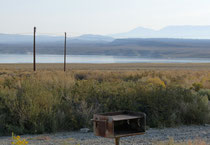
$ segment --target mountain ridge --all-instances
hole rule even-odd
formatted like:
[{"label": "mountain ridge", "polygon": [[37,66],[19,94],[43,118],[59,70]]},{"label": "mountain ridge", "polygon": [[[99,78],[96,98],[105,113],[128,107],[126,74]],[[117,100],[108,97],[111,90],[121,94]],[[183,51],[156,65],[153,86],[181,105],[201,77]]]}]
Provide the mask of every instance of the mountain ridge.
[{"label": "mountain ridge", "polygon": [[[115,39],[109,36],[100,35],[90,34],[85,34],[80,36],[74,37],[67,37],[67,39],[72,40],[72,43],[88,42],[92,42],[96,41],[101,42],[109,42],[114,40]],[[8,34],[0,33],[0,43],[21,43],[32,42],[33,40],[33,36],[31,35],[12,34]],[[40,42],[47,42],[62,41],[64,40],[64,36],[60,36],[42,35],[37,35],[36,38],[37,41]]]},{"label": "mountain ridge", "polygon": [[151,28],[138,27],[127,32],[122,33],[118,33],[109,35],[115,38],[174,38],[193,39],[210,39],[210,25],[170,25],[172,26],[167,26],[158,30],[150,29]]},{"label": "mountain ridge", "polygon": [[[91,43],[97,41],[100,43],[104,43],[113,41],[114,39],[123,38],[170,38],[191,39],[210,39],[210,25],[203,26],[201,25],[193,26],[195,25],[179,25],[181,26],[174,25],[170,25],[172,26],[167,26],[158,30],[156,30],[149,28],[142,27],[138,27],[127,32],[107,35],[89,34],[84,34],[80,36],[74,37],[67,37],[67,39],[72,40],[72,43],[85,43],[89,42]],[[33,41],[33,36],[31,35],[9,34],[6,34],[0,33],[0,43],[29,42]],[[41,35],[37,35],[37,41],[42,42],[50,41],[48,42],[57,41],[63,41],[64,37],[65,36],[61,36]]]}]

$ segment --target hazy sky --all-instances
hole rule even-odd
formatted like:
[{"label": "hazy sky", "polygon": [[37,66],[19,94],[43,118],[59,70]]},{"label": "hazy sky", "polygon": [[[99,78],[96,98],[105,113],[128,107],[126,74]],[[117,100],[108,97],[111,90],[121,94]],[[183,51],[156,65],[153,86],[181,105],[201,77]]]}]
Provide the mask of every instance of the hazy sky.
[{"label": "hazy sky", "polygon": [[36,26],[38,32],[47,33],[61,33],[66,31],[72,35],[89,34],[87,33],[96,34],[108,34],[128,31],[139,26],[150,28],[159,29],[168,25],[210,25],[210,0],[0,0],[0,33],[27,33],[32,32],[33,26]]}]

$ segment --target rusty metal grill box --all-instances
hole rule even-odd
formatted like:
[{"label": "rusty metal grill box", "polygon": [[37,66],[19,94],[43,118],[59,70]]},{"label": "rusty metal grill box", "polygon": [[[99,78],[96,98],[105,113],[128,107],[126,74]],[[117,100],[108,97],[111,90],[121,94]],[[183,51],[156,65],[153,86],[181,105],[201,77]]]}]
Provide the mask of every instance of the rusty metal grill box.
[{"label": "rusty metal grill box", "polygon": [[99,114],[95,114],[93,118],[94,124],[94,132],[96,136],[98,136],[110,138],[116,138],[135,135],[140,135],[145,133],[146,123],[146,115],[143,113],[139,113],[127,111],[120,111],[122,112],[118,112]]}]

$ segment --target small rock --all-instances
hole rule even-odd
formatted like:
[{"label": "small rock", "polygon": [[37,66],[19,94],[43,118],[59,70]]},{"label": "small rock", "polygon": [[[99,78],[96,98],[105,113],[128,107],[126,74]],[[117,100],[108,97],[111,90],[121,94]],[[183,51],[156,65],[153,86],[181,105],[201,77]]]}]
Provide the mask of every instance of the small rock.
[{"label": "small rock", "polygon": [[91,130],[87,128],[82,128],[81,127],[80,132],[85,133],[87,133]]},{"label": "small rock", "polygon": [[210,124],[206,124],[203,126],[210,127]]}]

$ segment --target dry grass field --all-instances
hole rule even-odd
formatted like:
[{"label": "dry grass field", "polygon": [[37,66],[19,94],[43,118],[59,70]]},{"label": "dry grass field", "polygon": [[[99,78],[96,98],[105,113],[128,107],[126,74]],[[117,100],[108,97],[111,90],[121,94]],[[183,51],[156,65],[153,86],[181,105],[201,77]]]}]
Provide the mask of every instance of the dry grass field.
[{"label": "dry grass field", "polygon": [[[110,70],[114,71],[119,70],[127,70],[125,71],[134,70],[199,70],[210,70],[210,64],[208,63],[184,63],[163,63],[165,64],[157,63],[122,63],[118,64],[116,63],[114,64],[67,64],[67,70]],[[33,65],[31,64],[0,64],[0,70],[25,70],[29,71],[33,69]],[[55,63],[57,64],[37,64],[37,70],[63,70],[63,64]]]}]

